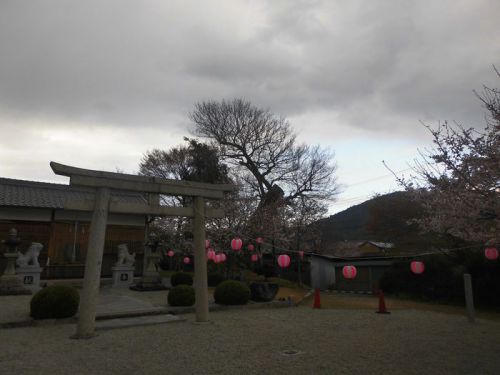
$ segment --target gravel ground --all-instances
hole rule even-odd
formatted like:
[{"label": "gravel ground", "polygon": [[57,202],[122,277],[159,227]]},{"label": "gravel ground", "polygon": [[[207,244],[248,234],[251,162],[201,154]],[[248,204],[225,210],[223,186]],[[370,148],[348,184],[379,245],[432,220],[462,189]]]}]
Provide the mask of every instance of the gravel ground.
[{"label": "gravel ground", "polygon": [[[233,310],[210,313],[211,322],[207,324],[196,324],[192,315],[187,315],[187,322],[105,331],[90,340],[69,340],[75,329],[73,324],[64,324],[0,330],[0,374],[7,374],[170,374],[418,374],[500,374],[500,323],[481,319],[474,324],[467,323],[464,317],[424,311],[404,310],[387,315],[379,315],[367,310],[313,310],[309,306],[285,309]],[[287,350],[299,351],[297,355],[287,356],[281,353]]]}]

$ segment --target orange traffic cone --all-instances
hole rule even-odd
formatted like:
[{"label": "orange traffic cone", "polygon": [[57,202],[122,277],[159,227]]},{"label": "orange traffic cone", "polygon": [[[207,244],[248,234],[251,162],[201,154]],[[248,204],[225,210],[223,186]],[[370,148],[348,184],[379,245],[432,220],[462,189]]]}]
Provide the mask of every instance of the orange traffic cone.
[{"label": "orange traffic cone", "polygon": [[318,288],[315,289],[314,301],[313,308],[321,308],[320,295],[320,289]]},{"label": "orange traffic cone", "polygon": [[378,295],[379,293],[379,307],[377,312],[376,310],[376,313],[383,314],[391,314],[389,313],[391,312],[387,311],[385,303],[383,291],[380,288]]}]

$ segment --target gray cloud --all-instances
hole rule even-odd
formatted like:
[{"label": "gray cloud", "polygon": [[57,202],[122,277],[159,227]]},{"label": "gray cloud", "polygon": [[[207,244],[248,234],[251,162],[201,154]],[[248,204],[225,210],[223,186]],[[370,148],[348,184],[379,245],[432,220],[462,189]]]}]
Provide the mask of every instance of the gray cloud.
[{"label": "gray cloud", "polygon": [[483,84],[496,84],[491,64],[500,64],[499,30],[500,3],[488,0],[472,1],[295,1],[227,2],[89,1],[82,2],[60,1],[0,2],[0,117],[19,120],[33,118],[68,120],[75,126],[80,122],[97,122],[114,126],[187,127],[187,122],[171,120],[184,117],[198,100],[244,97],[255,103],[292,118],[317,111],[335,113],[343,126],[387,134],[398,133],[402,136],[414,136],[418,121],[457,120],[472,126],[481,119],[481,109],[471,92]]}]

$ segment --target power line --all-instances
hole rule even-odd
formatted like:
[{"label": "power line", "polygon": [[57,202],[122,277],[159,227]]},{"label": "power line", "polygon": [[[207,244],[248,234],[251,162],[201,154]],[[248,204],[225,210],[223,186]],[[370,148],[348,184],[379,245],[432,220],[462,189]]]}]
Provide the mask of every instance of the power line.
[{"label": "power line", "polygon": [[[387,175],[383,175],[375,177],[365,180],[353,183],[354,184],[348,184],[343,186],[350,187],[355,186],[371,182],[389,177],[393,177],[395,175],[391,174],[385,174]],[[396,173],[400,173],[408,171],[414,169],[412,168],[408,168],[394,172]]]}]

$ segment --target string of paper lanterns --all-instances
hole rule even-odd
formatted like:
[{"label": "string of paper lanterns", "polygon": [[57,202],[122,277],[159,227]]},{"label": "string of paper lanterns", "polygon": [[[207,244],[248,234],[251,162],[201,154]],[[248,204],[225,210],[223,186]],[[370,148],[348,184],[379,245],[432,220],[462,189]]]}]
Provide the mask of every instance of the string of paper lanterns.
[{"label": "string of paper lanterns", "polygon": [[[210,239],[205,239],[205,246],[207,250],[207,260],[211,260],[218,264],[226,261],[226,255],[224,252],[216,253],[214,249],[210,247]],[[414,260],[410,264],[410,269],[413,274],[420,275],[425,271],[425,265],[423,261]],[[357,270],[355,266],[351,265],[347,265],[343,267],[342,272],[343,276],[347,279],[354,279],[357,275]],[[498,248],[491,246],[487,246],[484,251],[485,257],[489,260],[497,260],[499,256]],[[288,268],[291,262],[290,256],[286,254],[282,254],[277,257],[278,265],[282,268]],[[242,238],[236,237],[231,240],[231,249],[236,252],[241,252],[243,245]],[[250,260],[256,263],[259,259],[259,254],[255,253],[250,255]],[[249,252],[253,252],[255,248],[254,244],[250,243],[245,247]],[[263,237],[257,237],[254,242],[259,245],[259,246],[264,243]],[[184,264],[189,264],[192,260],[186,256],[183,260]],[[304,251],[300,250],[298,254],[301,260],[304,258]],[[175,254],[171,249],[167,253],[168,257],[173,257]]]}]

